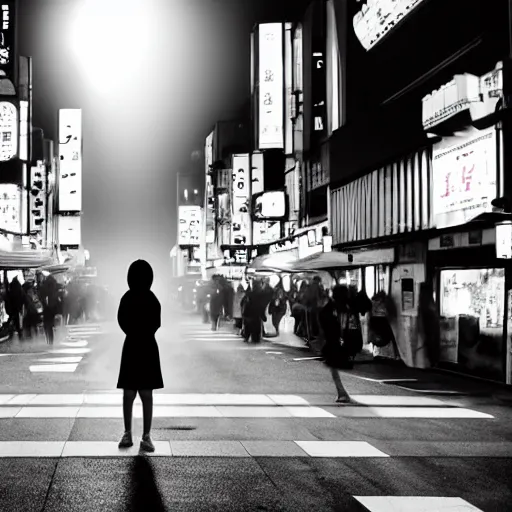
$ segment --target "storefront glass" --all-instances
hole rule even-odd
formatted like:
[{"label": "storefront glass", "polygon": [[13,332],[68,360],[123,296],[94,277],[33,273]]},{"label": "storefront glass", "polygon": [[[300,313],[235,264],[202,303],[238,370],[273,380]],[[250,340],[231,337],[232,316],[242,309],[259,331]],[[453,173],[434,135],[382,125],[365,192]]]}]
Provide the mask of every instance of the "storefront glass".
[{"label": "storefront glass", "polygon": [[440,322],[441,326],[440,357],[441,362],[456,364],[469,373],[494,380],[503,380],[503,337],[505,297],[505,269],[461,269],[459,270],[441,270],[440,275]]}]

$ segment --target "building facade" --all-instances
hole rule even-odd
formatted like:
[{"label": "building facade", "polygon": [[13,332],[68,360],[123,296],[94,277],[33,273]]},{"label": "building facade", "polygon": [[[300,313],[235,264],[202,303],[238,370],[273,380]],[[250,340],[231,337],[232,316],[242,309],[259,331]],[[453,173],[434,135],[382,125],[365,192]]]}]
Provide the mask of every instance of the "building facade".
[{"label": "building facade", "polygon": [[[410,366],[424,367],[433,364],[494,380],[511,383],[508,282],[508,262],[496,255],[496,222],[508,219],[505,208],[496,213],[491,202],[510,197],[510,143],[509,124],[510,83],[509,2],[497,0],[492,7],[478,0],[460,1],[412,0],[400,3],[403,12],[388,2],[357,3],[333,0],[344,79],[344,124],[330,136],[329,153],[331,220],[334,247],[348,253],[364,253],[368,264],[352,270],[347,278],[370,295],[383,288],[396,305],[396,317],[392,321],[401,357]],[[435,348],[424,330],[419,305],[427,289],[430,285],[442,332]],[[388,347],[375,353],[390,355]]]}]

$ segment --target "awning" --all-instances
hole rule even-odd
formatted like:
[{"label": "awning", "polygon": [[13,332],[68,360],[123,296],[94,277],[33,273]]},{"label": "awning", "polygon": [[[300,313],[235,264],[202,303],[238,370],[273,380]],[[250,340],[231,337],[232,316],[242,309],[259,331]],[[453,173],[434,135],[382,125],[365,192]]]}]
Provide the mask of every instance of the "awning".
[{"label": "awning", "polygon": [[354,253],[348,253],[337,251],[317,253],[298,260],[291,266],[291,270],[295,272],[313,270],[352,268],[359,267],[393,263],[395,260],[395,252],[394,248],[385,248]]},{"label": "awning", "polygon": [[54,262],[52,255],[50,251],[36,251],[32,250],[20,251],[10,251],[0,250],[0,270],[12,270],[25,269],[38,268],[52,265]]},{"label": "awning", "polygon": [[291,271],[292,264],[297,260],[296,255],[289,252],[282,252],[266,255],[258,256],[248,265],[247,270],[250,273],[262,271],[266,271],[287,272]]},{"label": "awning", "polygon": [[65,273],[72,267],[68,265],[61,265],[57,264],[59,265],[54,265],[46,266],[42,267],[41,270],[46,271],[53,275]]}]

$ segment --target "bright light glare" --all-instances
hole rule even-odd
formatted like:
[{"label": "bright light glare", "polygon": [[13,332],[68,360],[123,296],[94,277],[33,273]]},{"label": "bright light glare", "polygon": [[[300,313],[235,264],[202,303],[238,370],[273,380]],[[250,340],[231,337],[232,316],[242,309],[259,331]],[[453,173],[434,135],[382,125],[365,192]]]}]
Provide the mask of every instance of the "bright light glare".
[{"label": "bright light glare", "polygon": [[82,4],[76,11],[74,20],[70,25],[71,48],[86,77],[101,91],[109,91],[130,81],[130,76],[134,75],[144,62],[151,58],[148,42],[151,40],[151,26],[145,2],[138,0],[83,0]]}]

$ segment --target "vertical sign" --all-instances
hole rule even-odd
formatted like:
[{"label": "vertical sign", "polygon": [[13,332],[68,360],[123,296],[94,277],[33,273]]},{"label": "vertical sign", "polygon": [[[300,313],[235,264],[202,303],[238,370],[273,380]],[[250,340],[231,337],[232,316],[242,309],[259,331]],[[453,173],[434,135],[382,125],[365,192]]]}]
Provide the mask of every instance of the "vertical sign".
[{"label": "vertical sign", "polygon": [[212,131],[206,139],[205,148],[205,171],[206,203],[204,206],[206,209],[206,243],[209,244],[214,243],[215,237],[215,213],[214,211],[215,207],[214,188],[211,175],[209,174],[210,166],[213,165],[213,140],[214,132]]},{"label": "vertical sign", "polygon": [[81,109],[61,109],[59,112],[59,157],[60,161],[59,180],[59,210],[69,212],[80,212],[82,208],[82,113]]},{"label": "vertical sign", "polygon": [[0,28],[0,70],[4,72],[6,76],[12,80],[14,80],[14,62],[16,53],[14,48],[15,42],[15,24],[14,1],[2,1],[0,4],[1,13]]},{"label": "vertical sign", "polygon": [[65,247],[78,249],[81,242],[81,225],[79,216],[59,216],[58,221],[58,236],[60,247],[65,246]]},{"label": "vertical sign", "polygon": [[251,188],[251,195],[255,195],[264,191],[264,160],[263,153],[259,152],[252,152],[252,159]]},{"label": "vertical sign", "polygon": [[4,162],[10,160],[16,156],[18,151],[18,112],[16,107],[13,103],[5,101],[0,101],[0,161]]},{"label": "vertical sign", "polygon": [[284,112],[283,97],[284,92],[283,73],[283,24],[279,23],[259,24],[259,149],[282,149],[284,145],[283,136],[283,116]]},{"label": "vertical sign", "polygon": [[17,233],[21,232],[21,218],[20,214],[21,202],[21,192],[17,184],[0,184],[0,227],[5,230]]},{"label": "vertical sign", "polygon": [[233,155],[233,178],[232,197],[231,201],[232,209],[231,238],[231,245],[251,245],[251,220],[249,212],[249,206],[251,194],[251,187],[250,158],[249,154],[241,154],[237,155]]}]

